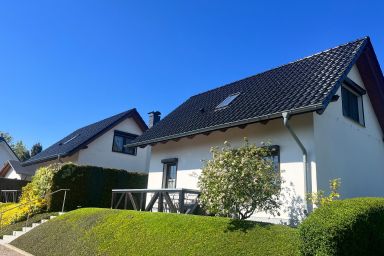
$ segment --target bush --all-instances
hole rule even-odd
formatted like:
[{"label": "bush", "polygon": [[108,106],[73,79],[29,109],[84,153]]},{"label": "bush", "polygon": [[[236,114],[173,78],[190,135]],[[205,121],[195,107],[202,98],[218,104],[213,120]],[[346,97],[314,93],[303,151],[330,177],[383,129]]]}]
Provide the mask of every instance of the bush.
[{"label": "bush", "polygon": [[300,250],[303,255],[384,255],[384,198],[355,198],[345,200],[335,201],[325,205],[317,209],[300,225],[299,230],[301,241]]},{"label": "bush", "polygon": [[38,169],[33,177],[31,182],[26,185],[22,188],[22,192],[19,203],[3,205],[0,207],[1,215],[1,225],[6,226],[22,220],[27,219],[28,215],[31,216],[42,211],[44,209],[46,209],[47,203],[45,196],[50,189],[54,172],[58,168],[53,165],[48,167],[42,167]]},{"label": "bush", "polygon": [[[80,166],[73,164],[64,164],[53,176],[51,191],[68,188],[70,191],[67,195],[65,206],[65,211],[76,209],[79,207],[97,207],[106,208],[111,206],[111,189],[136,188],[146,188],[148,176],[147,174],[134,173],[123,170],[110,169],[106,168],[90,166]],[[52,211],[61,211],[63,196],[63,192],[55,194],[48,200],[48,208]]]},{"label": "bush", "polygon": [[270,159],[273,155],[272,148],[267,146],[258,147],[254,144],[250,144],[246,138],[244,138],[244,144],[238,148],[234,148],[227,142],[224,143],[224,147],[220,149],[216,147],[211,149],[212,159],[205,162],[204,166],[198,181],[199,188],[201,189],[200,200],[202,205],[209,213],[222,216],[229,216],[238,217],[241,219],[247,219],[256,211],[262,211],[273,215],[277,213],[281,203],[279,199],[281,188],[281,178],[279,172],[276,172],[274,162]]}]

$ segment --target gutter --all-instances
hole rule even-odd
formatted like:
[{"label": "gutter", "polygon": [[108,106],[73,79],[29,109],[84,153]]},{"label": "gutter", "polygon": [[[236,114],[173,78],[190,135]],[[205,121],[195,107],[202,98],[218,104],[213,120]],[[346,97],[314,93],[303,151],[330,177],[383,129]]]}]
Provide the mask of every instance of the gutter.
[{"label": "gutter", "polygon": [[27,160],[26,162],[22,162],[21,165],[23,167],[35,164],[42,163],[48,161],[59,159],[63,157],[69,156],[71,154],[67,152],[65,153],[52,155],[42,158],[41,158],[34,160]]},{"label": "gutter", "polygon": [[[287,111],[280,111],[275,113],[241,120],[227,123],[203,128],[181,133],[159,137],[139,142],[135,142],[125,145],[128,147],[136,147],[145,146],[156,143],[166,141],[199,134],[206,132],[212,132],[216,130],[224,129],[225,128],[229,128],[241,125],[254,123],[262,121],[280,118],[282,113]],[[309,112],[318,111],[323,109],[323,104],[316,104],[308,106],[299,108],[289,111],[291,115],[301,114]]]},{"label": "gutter", "polygon": [[[297,144],[300,148],[302,152],[303,161],[303,165],[304,185],[304,190],[305,196],[309,193],[308,188],[309,187],[308,180],[308,154],[306,149],[289,124],[290,113],[288,112],[284,112],[282,113],[283,119],[283,123],[285,127],[286,127]],[[304,213],[307,214],[309,209],[308,208],[308,203],[306,199],[304,197]]]}]

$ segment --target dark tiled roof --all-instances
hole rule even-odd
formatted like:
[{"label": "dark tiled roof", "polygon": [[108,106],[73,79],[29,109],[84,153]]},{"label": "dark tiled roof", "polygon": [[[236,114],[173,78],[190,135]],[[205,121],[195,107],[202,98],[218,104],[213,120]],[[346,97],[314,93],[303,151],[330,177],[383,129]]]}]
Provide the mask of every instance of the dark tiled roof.
[{"label": "dark tiled roof", "polygon": [[[320,110],[325,108],[329,102],[333,92],[340,84],[370,39],[364,38],[319,53],[253,76],[229,84],[194,96],[189,99],[178,107],[157,124],[135,140],[131,145],[138,146],[219,129],[279,117],[282,112],[288,111],[294,114],[300,112]],[[241,93],[226,109],[214,110],[227,96],[236,93]]]},{"label": "dark tiled roof", "polygon": [[59,154],[62,157],[68,156],[76,152],[88,144],[100,135],[107,131],[111,128],[127,118],[130,117],[134,118],[142,130],[145,131],[147,128],[147,126],[135,108],[130,110],[126,111],[95,123],[88,125],[77,130],[55,143],[40,153],[26,161],[21,164],[24,166],[40,162],[48,161],[57,158]]},{"label": "dark tiled roof", "polygon": [[38,167],[39,166],[35,165],[22,166],[20,161],[13,160],[9,160],[8,162],[11,167],[19,174],[23,174],[28,176],[32,176],[36,173],[35,172]]}]

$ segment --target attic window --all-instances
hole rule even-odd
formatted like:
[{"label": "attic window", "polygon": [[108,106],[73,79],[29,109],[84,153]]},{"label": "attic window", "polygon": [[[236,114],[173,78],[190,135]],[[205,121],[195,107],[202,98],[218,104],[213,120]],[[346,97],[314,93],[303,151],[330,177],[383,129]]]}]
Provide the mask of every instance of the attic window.
[{"label": "attic window", "polygon": [[66,141],[61,143],[60,144],[60,145],[64,145],[68,143],[78,137],[80,134],[77,134],[75,135]]},{"label": "attic window", "polygon": [[342,103],[343,115],[348,118],[358,123],[363,126],[365,125],[364,117],[362,93],[354,88],[350,87],[349,84],[345,84],[348,86],[342,86],[341,89],[342,99]]},{"label": "attic window", "polygon": [[226,107],[234,101],[240,94],[239,92],[237,93],[229,95],[226,99],[225,99],[218,105],[217,105],[216,109],[221,109]]}]

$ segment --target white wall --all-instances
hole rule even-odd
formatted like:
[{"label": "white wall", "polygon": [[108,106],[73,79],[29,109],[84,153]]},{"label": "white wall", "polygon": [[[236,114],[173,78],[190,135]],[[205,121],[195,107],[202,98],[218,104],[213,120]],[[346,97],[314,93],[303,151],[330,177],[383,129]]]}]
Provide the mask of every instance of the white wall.
[{"label": "white wall", "polygon": [[4,141],[1,141],[0,144],[0,168],[4,166],[8,160],[18,160],[14,154],[6,144]]},{"label": "white wall", "polygon": [[[363,102],[365,121],[365,127],[343,116],[342,109],[342,101],[341,97],[337,102],[332,102],[322,115],[314,114],[314,128],[318,176],[317,177],[319,187],[324,190],[328,190],[329,184],[329,180],[335,178],[341,178],[341,196],[345,198],[348,197],[371,196],[384,196],[384,151],[383,134],[373,110],[368,95],[363,95]],[[355,65],[348,75],[348,77],[365,89],[364,84],[360,76],[358,69]],[[337,94],[341,96],[340,88]]]},{"label": "white wall", "polygon": [[11,169],[6,173],[5,178],[12,179],[16,179],[20,180],[22,179],[21,174],[17,174],[15,170],[13,168],[9,168]]},{"label": "white wall", "polygon": [[[211,158],[210,149],[213,146],[222,146],[224,141],[228,141],[234,146],[240,145],[243,141],[243,137],[248,137],[251,143],[271,142],[271,144],[280,146],[280,159],[281,163],[280,167],[283,180],[285,180],[283,187],[285,198],[285,203],[280,216],[274,220],[280,220],[287,221],[296,217],[293,211],[294,208],[301,208],[304,195],[304,183],[302,157],[302,153],[291,136],[283,125],[282,119],[269,121],[266,125],[260,124],[256,124],[248,125],[245,129],[235,128],[229,129],[224,133],[219,131],[212,133],[208,136],[202,135],[198,135],[192,139],[184,138],[177,142],[171,140],[165,144],[159,143],[152,147],[152,154],[149,173],[148,188],[161,188],[162,182],[162,174],[163,166],[160,160],[168,158],[178,158],[178,166],[176,186],[179,188],[197,188],[197,175],[201,172],[202,164],[202,160],[207,160]],[[314,172],[316,169],[314,151],[313,125],[312,114],[306,114],[292,117],[291,121],[291,125],[298,135],[309,152],[309,160]],[[265,220],[272,217],[264,213],[259,213],[252,219]],[[267,221],[274,221],[271,218]]]},{"label": "white wall", "polygon": [[126,170],[130,171],[147,172],[148,170],[149,161],[148,148],[137,148],[137,155],[135,156],[116,152],[112,152],[112,146],[114,134],[114,130],[117,130],[129,133],[140,135],[143,133],[133,118],[128,118],[117,125],[105,133],[89,144],[87,149],[80,150],[77,161],[76,163],[82,165],[89,165]]}]

